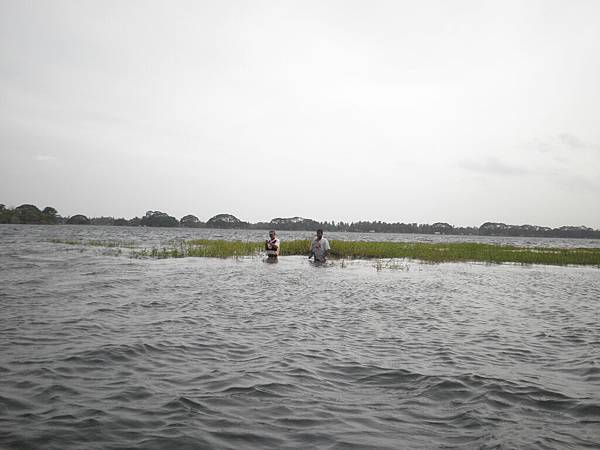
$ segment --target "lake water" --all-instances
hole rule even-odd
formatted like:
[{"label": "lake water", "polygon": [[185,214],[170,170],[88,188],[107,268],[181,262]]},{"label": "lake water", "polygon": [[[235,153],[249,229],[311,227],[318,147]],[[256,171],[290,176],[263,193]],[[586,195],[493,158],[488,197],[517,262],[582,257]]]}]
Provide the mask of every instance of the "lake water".
[{"label": "lake water", "polygon": [[[267,232],[104,227],[0,225],[0,448],[89,449],[184,448],[324,448],[597,448],[600,438],[600,268],[474,264],[464,263],[427,264],[400,260],[378,271],[373,261],[337,261],[316,268],[303,257],[281,257],[278,264],[264,264],[261,258],[222,259],[192,258],[162,260],[133,259],[113,249],[51,243],[52,239],[123,241],[146,249],[192,238],[263,240]],[[600,241],[407,235],[325,233],[335,239],[447,241],[476,240],[534,246],[600,247]],[[312,236],[310,232],[281,233],[282,241]]]}]

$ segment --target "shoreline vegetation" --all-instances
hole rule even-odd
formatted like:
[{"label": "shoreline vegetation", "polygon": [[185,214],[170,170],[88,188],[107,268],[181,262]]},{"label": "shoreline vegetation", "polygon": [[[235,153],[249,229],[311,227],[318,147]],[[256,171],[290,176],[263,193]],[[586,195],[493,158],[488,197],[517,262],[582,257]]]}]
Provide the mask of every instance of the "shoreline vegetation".
[{"label": "shoreline vegetation", "polygon": [[600,231],[586,226],[565,226],[554,228],[532,225],[510,225],[494,222],[486,222],[478,227],[456,227],[444,222],[437,222],[433,224],[401,223],[388,223],[380,221],[337,222],[319,221],[299,217],[275,218],[268,222],[249,223],[229,214],[219,214],[204,222],[200,221],[196,216],[189,214],[178,219],[160,211],[147,211],[143,217],[136,217],[131,219],[107,217],[89,218],[82,214],[66,217],[60,216],[54,207],[45,207],[42,211],[35,205],[26,204],[13,208],[0,203],[0,224],[38,224],[42,225],[65,224],[115,226],[172,227],[225,229],[252,229],[263,230],[274,229],[278,231],[314,231],[320,228],[329,232],[391,233],[412,234],[434,234],[484,236],[532,237],[600,239]]},{"label": "shoreline vegetation", "polygon": [[[343,260],[347,259],[354,260],[359,259],[380,260],[408,259],[431,263],[458,262],[511,263],[528,265],[533,264],[566,266],[571,265],[600,266],[600,248],[537,248],[473,243],[411,243],[348,241],[331,240],[330,259]],[[91,241],[53,240],[51,242],[60,244],[96,246],[108,248],[131,248],[131,256],[135,258],[154,258],[158,259],[192,257],[233,258],[263,256],[263,242],[247,242],[203,239],[197,240],[183,241],[168,247],[137,250],[129,243]],[[282,245],[281,256],[308,256],[310,240],[295,240],[286,242]]]}]

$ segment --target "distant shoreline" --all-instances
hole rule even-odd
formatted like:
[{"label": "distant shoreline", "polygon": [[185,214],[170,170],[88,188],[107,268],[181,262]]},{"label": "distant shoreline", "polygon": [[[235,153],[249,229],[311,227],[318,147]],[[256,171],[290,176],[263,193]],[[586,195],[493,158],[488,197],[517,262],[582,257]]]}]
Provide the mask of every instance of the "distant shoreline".
[{"label": "distant shoreline", "polygon": [[261,230],[274,229],[280,231],[314,231],[320,228],[326,231],[341,232],[419,234],[470,236],[540,237],[547,238],[600,239],[600,231],[584,226],[565,226],[554,228],[532,225],[513,225],[495,222],[486,222],[478,227],[456,227],[443,221],[432,224],[402,223],[389,223],[378,221],[338,222],[318,221],[301,217],[275,218],[268,222],[249,223],[229,214],[218,214],[204,223],[195,216],[190,214],[178,219],[160,211],[147,211],[144,216],[131,219],[108,217],[99,217],[89,218],[82,214],[66,217],[60,216],[55,208],[47,207],[41,210],[34,205],[25,204],[15,208],[7,208],[0,203],[0,224],[26,224],[47,225],[66,224],[112,226],[172,227],[191,228]]}]

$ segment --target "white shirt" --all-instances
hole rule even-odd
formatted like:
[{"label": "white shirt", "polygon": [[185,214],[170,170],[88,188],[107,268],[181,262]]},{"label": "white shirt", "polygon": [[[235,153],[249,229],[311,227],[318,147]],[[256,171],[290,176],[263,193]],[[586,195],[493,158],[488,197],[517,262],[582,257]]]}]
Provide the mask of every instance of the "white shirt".
[{"label": "white shirt", "polygon": [[314,253],[316,260],[324,260],[325,252],[330,250],[330,244],[326,238],[321,238],[319,241],[316,237],[312,243],[311,248],[311,252]]}]

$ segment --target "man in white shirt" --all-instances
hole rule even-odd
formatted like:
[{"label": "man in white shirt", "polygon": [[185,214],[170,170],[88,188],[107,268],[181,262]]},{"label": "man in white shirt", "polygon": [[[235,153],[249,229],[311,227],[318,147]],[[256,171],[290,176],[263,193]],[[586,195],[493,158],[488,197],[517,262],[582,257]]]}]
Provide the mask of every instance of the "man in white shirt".
[{"label": "man in white shirt", "polygon": [[326,259],[329,254],[330,248],[329,241],[325,238],[323,238],[323,230],[318,228],[317,232],[317,236],[312,242],[310,252],[311,250],[311,254],[309,258],[314,256],[314,261],[317,262],[322,263],[326,262]]},{"label": "man in white shirt", "polygon": [[274,230],[269,231],[269,239],[265,241],[265,249],[268,257],[267,262],[276,262],[280,251],[280,240],[278,239]]}]

